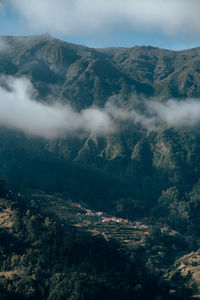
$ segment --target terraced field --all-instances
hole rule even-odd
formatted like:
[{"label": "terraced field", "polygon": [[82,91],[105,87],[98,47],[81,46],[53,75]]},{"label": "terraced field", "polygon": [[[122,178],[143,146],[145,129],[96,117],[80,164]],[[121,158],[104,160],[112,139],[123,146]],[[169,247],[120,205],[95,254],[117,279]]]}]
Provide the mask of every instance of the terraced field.
[{"label": "terraced field", "polygon": [[[123,222],[122,218],[120,223],[115,220],[116,218],[109,215],[105,213],[101,213],[101,215],[96,215],[99,213],[86,208],[82,205],[73,202],[69,200],[67,201],[58,195],[48,195],[40,191],[38,191],[31,194],[32,199],[42,208],[42,212],[50,214],[57,218],[61,222],[64,227],[66,223],[80,228],[84,231],[91,233],[93,235],[97,235],[101,234],[106,240],[112,239],[116,239],[124,245],[136,246],[137,245],[143,245],[145,236],[148,235],[148,228],[139,228],[144,225],[139,222],[133,223],[130,220],[127,224]],[[111,220],[114,218],[115,221]],[[139,224],[137,226],[134,224]]]}]

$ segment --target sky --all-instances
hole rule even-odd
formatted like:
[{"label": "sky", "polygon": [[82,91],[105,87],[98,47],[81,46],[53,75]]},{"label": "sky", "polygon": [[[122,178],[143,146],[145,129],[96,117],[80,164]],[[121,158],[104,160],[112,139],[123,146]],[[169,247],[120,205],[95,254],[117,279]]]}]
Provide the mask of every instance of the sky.
[{"label": "sky", "polygon": [[200,6],[200,0],[0,0],[0,35],[27,35],[48,33],[63,40],[96,48],[113,46],[128,47],[139,45],[150,45],[162,48],[178,50],[195,47],[200,45],[200,20],[199,16]]}]

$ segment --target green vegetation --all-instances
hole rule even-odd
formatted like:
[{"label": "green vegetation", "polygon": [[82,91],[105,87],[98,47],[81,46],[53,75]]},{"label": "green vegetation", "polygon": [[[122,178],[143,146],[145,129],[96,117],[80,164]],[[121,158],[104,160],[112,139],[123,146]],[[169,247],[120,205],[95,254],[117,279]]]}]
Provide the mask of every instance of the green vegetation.
[{"label": "green vegetation", "polygon": [[108,242],[100,235],[95,237],[81,231],[66,223],[62,224],[57,220],[46,215],[41,214],[36,202],[30,198],[24,202],[22,198],[16,197],[11,193],[5,198],[1,198],[1,212],[7,210],[7,216],[12,226],[8,227],[1,225],[0,242],[1,261],[0,262],[0,299],[94,299],[148,299],[155,299],[161,297],[160,299],[188,299],[191,292],[181,284],[181,295],[170,295],[171,282],[158,279],[155,274],[148,274],[142,260],[142,256],[130,253],[117,242],[113,240]]},{"label": "green vegetation", "polygon": [[[92,135],[79,137],[57,138],[51,140],[27,136],[20,132],[3,128],[0,129],[0,174],[15,193],[26,194],[27,189],[36,189],[52,195],[59,193],[65,201],[71,200],[83,204],[89,208],[104,211],[111,215],[135,220],[142,219],[151,226],[152,230],[145,238],[138,236],[138,242],[119,251],[122,246],[116,240],[107,242],[101,235],[95,237],[81,228],[77,229],[67,222],[61,227],[62,220],[42,210],[41,202],[35,202],[30,194],[24,202],[8,192],[3,181],[0,181],[1,210],[0,219],[1,234],[0,245],[1,256],[0,283],[2,299],[103,299],[190,299],[190,288],[199,292],[198,281],[194,265],[188,267],[194,276],[186,276],[179,264],[192,251],[197,254],[200,247],[199,233],[200,187],[200,149],[199,128],[160,128],[156,131],[151,131],[129,121],[117,121],[118,131],[102,137]],[[199,48],[178,52],[149,47],[94,49],[63,42],[46,35],[36,37],[26,37],[22,38],[2,37],[11,48],[5,53],[0,53],[0,73],[18,77],[24,75],[29,78],[38,92],[38,100],[48,103],[55,102],[69,103],[79,111],[93,105],[103,107],[110,96],[118,95],[119,106],[125,109],[135,108],[144,109],[142,99],[154,97],[162,102],[172,97],[180,99],[200,97],[200,67]],[[114,227],[111,235],[124,239],[119,228]],[[162,232],[162,227],[168,227],[170,231]],[[98,232],[103,233],[103,226]]]}]

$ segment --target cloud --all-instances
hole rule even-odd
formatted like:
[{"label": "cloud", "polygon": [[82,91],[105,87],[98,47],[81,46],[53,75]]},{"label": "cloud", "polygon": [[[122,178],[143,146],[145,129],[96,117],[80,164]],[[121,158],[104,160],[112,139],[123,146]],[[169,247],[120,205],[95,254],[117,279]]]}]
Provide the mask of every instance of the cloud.
[{"label": "cloud", "polygon": [[142,104],[142,109],[132,110],[126,110],[119,107],[116,103],[115,98],[111,98],[106,104],[105,110],[113,119],[124,120],[128,120],[133,122],[133,123],[142,125],[146,129],[154,131],[171,127],[180,128],[192,128],[196,127],[200,125],[200,99],[189,99],[181,100],[170,99],[162,103],[157,100],[159,99],[145,99],[141,100]]},{"label": "cloud", "polygon": [[41,0],[7,0],[27,21],[30,27],[42,31],[48,31],[53,34],[59,34],[68,35],[105,32],[110,27],[121,24],[125,25],[131,30],[143,30],[147,32],[154,30],[162,31],[166,34],[191,33],[195,32],[200,34],[200,20],[199,16],[200,4],[200,0],[110,0]]},{"label": "cloud", "polygon": [[37,102],[35,99],[36,92],[28,79],[24,78],[3,77],[1,78],[0,97],[0,126],[20,130],[28,134],[42,137],[53,138],[59,136],[65,136],[71,134],[77,135],[83,133],[88,133],[92,132],[98,135],[109,133],[113,130],[111,119],[107,113],[100,109],[94,108],[90,108],[83,110],[79,113],[73,110],[70,105],[61,105],[57,104],[53,105],[47,105]]},{"label": "cloud", "polygon": [[8,52],[10,49],[10,47],[6,41],[2,38],[0,38],[0,54],[3,53]]},{"label": "cloud", "polygon": [[0,15],[3,14],[5,5],[4,0],[0,2]]},{"label": "cloud", "polygon": [[120,99],[116,96],[109,99],[105,104],[104,108],[92,107],[83,110],[79,112],[75,111],[70,105],[55,104],[51,105],[36,101],[37,92],[33,87],[30,81],[25,78],[16,78],[9,76],[2,76],[0,79],[0,126],[12,129],[16,129],[30,135],[48,138],[54,138],[59,136],[64,137],[71,135],[79,136],[92,134],[99,135],[105,135],[114,133],[120,129],[119,125],[121,121],[129,121],[135,124],[138,124],[149,130],[158,130],[170,127],[182,128],[183,127],[191,128],[200,125],[200,99],[190,99],[182,101],[171,99],[163,103],[160,102],[155,99],[149,99],[143,100],[143,109],[135,109],[129,110],[125,109],[120,106]]},{"label": "cloud", "polygon": [[157,125],[158,121],[158,114],[154,111],[153,113],[152,110],[152,106],[151,109],[148,106],[149,100],[143,100],[146,108],[146,111],[141,112],[135,109],[129,110],[121,108],[118,102],[118,98],[117,96],[113,96],[106,102],[105,106],[105,110],[107,114],[111,117],[113,121],[117,120],[121,121],[125,121],[127,120],[132,122],[135,124],[139,124],[148,129],[152,130],[156,130]]},{"label": "cloud", "polygon": [[154,119],[158,123],[159,123],[163,122],[169,126],[176,127],[191,127],[196,126],[200,124],[200,99],[189,99],[180,101],[172,99],[170,99],[164,103],[160,103],[155,101],[150,101],[148,104],[148,101],[146,105],[150,113],[154,115]]}]

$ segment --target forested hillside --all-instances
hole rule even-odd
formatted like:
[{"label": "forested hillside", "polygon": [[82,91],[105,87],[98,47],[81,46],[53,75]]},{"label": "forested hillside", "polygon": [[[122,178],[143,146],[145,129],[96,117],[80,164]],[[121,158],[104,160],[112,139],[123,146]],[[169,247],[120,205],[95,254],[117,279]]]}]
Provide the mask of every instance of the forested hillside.
[{"label": "forested hillside", "polygon": [[66,222],[62,223],[47,215],[41,214],[36,202],[26,198],[26,200],[7,191],[2,180],[0,186],[0,193],[1,197],[0,202],[1,206],[0,215],[0,249],[1,253],[0,280],[0,299],[4,300],[11,299],[100,299],[147,299],[145,298],[153,299],[157,298],[164,299],[187,299],[191,294],[191,290],[184,287],[184,281],[179,280],[178,290],[174,296],[170,291],[171,287],[177,286],[176,282],[164,280],[149,273],[144,267],[142,256],[129,252],[114,240],[107,242],[101,235],[93,237],[70,225]]},{"label": "forested hillside", "polygon": [[[199,165],[199,135],[197,127],[159,126],[154,130],[130,119],[122,120],[118,118],[116,121],[118,130],[112,133],[99,136],[91,132],[86,135],[59,137],[53,139],[32,137],[15,130],[1,129],[1,144],[0,149],[1,175],[17,188],[26,186],[44,189],[50,192],[61,192],[72,198],[87,202],[94,207],[101,207],[129,217],[142,216],[153,216],[166,219],[174,226],[186,225],[196,227],[197,221],[193,225],[194,216],[193,207],[198,207],[198,184],[200,172]],[[6,43],[8,51],[0,53],[1,74],[17,77],[25,76],[30,79],[37,92],[38,101],[53,103],[69,103],[79,111],[94,105],[103,107],[111,96],[118,96],[118,106],[128,111],[138,106],[140,111],[144,109],[142,99],[152,97],[163,102],[172,97],[183,99],[187,97],[198,97],[200,84],[199,77],[199,48],[178,52],[149,47],[94,49],[66,43],[46,35],[31,37],[0,37]],[[2,87],[6,80],[2,78]]]},{"label": "forested hillside", "polygon": [[[0,123],[0,174],[14,192],[24,194],[28,190],[36,189],[52,195],[58,193],[65,199],[83,204],[89,208],[104,211],[115,216],[132,220],[147,220],[149,224],[156,227],[153,235],[158,237],[158,241],[154,239],[156,251],[161,252],[157,247],[160,242],[165,250],[167,237],[160,237],[158,228],[166,226],[180,234],[187,246],[178,246],[174,241],[177,256],[172,250],[171,265],[177,260],[175,267],[168,273],[169,277],[178,276],[179,257],[199,249],[200,170],[199,104],[200,88],[200,48],[182,51],[172,51],[150,47],[93,49],[60,41],[46,34],[41,36],[23,37],[1,37],[0,41],[4,44],[4,51],[0,51],[0,92],[1,102],[9,100],[13,90],[19,88],[16,98],[21,96],[33,99],[39,106],[67,110],[68,125],[72,124],[73,130],[67,133],[67,127],[59,134],[48,132],[48,126],[41,134],[36,125],[34,133],[29,134],[29,119],[26,126],[17,121],[20,126],[14,126],[5,121]],[[9,232],[5,231],[1,236],[11,244],[2,246],[2,272],[10,272],[18,264],[20,268],[10,282],[9,274],[2,283],[6,299],[7,292],[20,297],[35,297],[40,294],[45,299],[54,299],[65,285],[65,296],[69,293],[69,299],[101,299],[101,291],[106,290],[110,298],[131,299],[129,295],[137,295],[138,299],[146,299],[142,290],[136,291],[135,286],[141,285],[140,269],[130,262],[130,257],[117,252],[118,245],[107,243],[100,237],[92,238],[70,227],[66,231],[52,220],[47,219],[31,206],[31,199],[19,204],[9,204],[9,197],[1,201],[4,209],[12,210],[13,218]],[[112,125],[100,127],[96,126],[96,116],[103,116],[112,121]],[[95,262],[88,258],[88,242],[95,248]],[[159,296],[160,290],[153,291],[148,277],[146,290]],[[89,284],[84,296],[78,296],[85,281]],[[20,280],[27,280],[27,290],[23,291],[19,288]],[[20,93],[20,84],[29,79],[25,93]],[[106,266],[100,271],[99,255]],[[40,285],[41,276],[46,276],[45,286]],[[33,110],[30,122],[37,117],[37,111]],[[114,277],[115,286],[105,286]],[[15,119],[15,110],[10,105],[10,111]],[[35,262],[29,266],[30,257],[34,256]],[[43,275],[42,265],[49,266]],[[53,245],[46,256],[46,250],[51,243]],[[61,265],[65,256],[67,265]],[[68,262],[69,257],[73,260],[70,266]],[[136,271],[134,278],[128,276]],[[79,236],[78,240],[72,239],[75,235]],[[141,276],[148,276],[145,270]],[[86,118],[83,128],[81,121]],[[50,290],[53,281],[54,291]],[[83,255],[78,251],[83,248]],[[116,256],[117,266],[113,260]],[[72,252],[75,246],[77,253]]]}]

